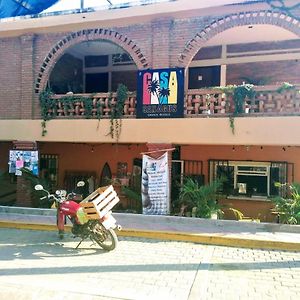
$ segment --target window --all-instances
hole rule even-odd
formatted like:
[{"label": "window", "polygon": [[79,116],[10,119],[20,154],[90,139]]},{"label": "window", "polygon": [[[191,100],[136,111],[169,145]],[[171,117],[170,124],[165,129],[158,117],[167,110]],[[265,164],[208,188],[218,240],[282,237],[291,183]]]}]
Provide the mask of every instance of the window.
[{"label": "window", "polygon": [[113,54],[112,57],[112,64],[115,65],[125,65],[134,64],[132,57],[127,53],[120,53],[118,54]]},{"label": "window", "polygon": [[188,85],[189,89],[197,89],[207,87],[220,86],[220,73],[221,67],[219,66],[210,66],[206,67],[195,67],[189,68],[189,81]]},{"label": "window", "polygon": [[108,66],[109,58],[109,56],[107,55],[100,55],[96,56],[85,56],[85,66],[86,68],[95,67],[101,67]]},{"label": "window", "polygon": [[221,193],[228,195],[235,195],[251,197],[260,197],[275,196],[282,192],[275,186],[275,182],[285,183],[289,181],[287,180],[288,168],[288,163],[284,162],[263,162],[241,161],[213,160],[209,160],[209,166],[210,170],[209,172],[211,181],[220,178],[225,179]]}]

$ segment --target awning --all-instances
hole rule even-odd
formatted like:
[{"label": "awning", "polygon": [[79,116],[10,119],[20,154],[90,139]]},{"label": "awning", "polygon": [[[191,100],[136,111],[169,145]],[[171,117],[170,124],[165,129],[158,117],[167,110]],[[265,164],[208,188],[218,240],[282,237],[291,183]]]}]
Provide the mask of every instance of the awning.
[{"label": "awning", "polygon": [[37,14],[48,8],[57,2],[59,1],[57,0],[26,0],[28,1],[22,0],[0,0],[0,18],[5,18],[18,16],[29,15]]}]

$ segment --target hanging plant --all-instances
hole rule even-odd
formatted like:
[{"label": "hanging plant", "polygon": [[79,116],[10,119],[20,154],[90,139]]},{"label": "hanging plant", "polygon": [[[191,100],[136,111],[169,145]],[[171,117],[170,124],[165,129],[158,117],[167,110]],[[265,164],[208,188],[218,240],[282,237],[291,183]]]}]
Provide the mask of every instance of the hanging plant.
[{"label": "hanging plant", "polygon": [[229,117],[230,129],[231,127],[232,134],[235,134],[235,124],[234,124],[236,116],[244,112],[244,110],[245,102],[246,98],[253,99],[256,93],[254,89],[252,84],[243,84],[238,86],[234,85],[230,85],[225,87],[221,87],[221,90],[226,94],[228,99],[228,95],[232,95],[234,106],[234,110],[230,116]]},{"label": "hanging plant", "polygon": [[255,90],[252,88],[255,87],[251,84],[241,84],[243,85],[236,86],[234,90],[233,96],[233,100],[235,105],[235,108],[234,113],[237,114],[243,113],[244,111],[245,100],[246,98],[253,99],[255,95]]},{"label": "hanging plant", "polygon": [[40,93],[39,98],[41,109],[41,113],[43,121],[41,122],[42,132],[42,136],[45,136],[47,133],[46,127],[47,123],[46,122],[54,117],[54,113],[52,112],[56,111],[56,104],[51,97],[53,94],[51,90],[47,89]]},{"label": "hanging plant", "polygon": [[51,90],[47,89],[47,90],[42,91],[39,96],[39,98],[41,109],[41,114],[44,121],[49,120],[53,118],[55,114],[57,108],[56,107],[56,103],[51,97],[53,94]]},{"label": "hanging plant", "polygon": [[[41,114],[43,120],[41,124],[42,128],[42,136],[45,136],[47,132],[46,127],[46,122],[51,119],[55,118],[57,114],[57,100],[52,98],[53,94],[50,90],[45,90],[41,92],[39,97],[41,109]],[[68,111],[74,109],[74,104],[77,102],[83,102],[83,107],[85,111],[85,117],[88,119],[93,117],[93,103],[94,93],[89,97],[68,95],[60,98],[59,100],[64,110],[65,115],[68,116]],[[97,102],[96,107],[97,108],[96,113],[98,120],[100,120],[102,113],[101,104]]]},{"label": "hanging plant", "polygon": [[[121,119],[123,115],[124,109],[124,104],[128,97],[128,88],[123,84],[119,84],[118,87],[116,95],[117,100],[115,104],[111,106],[110,130],[110,132],[109,133],[111,137],[117,141],[118,141],[121,133],[122,119]],[[111,98],[113,97],[110,97],[110,101],[109,101],[111,104]]]},{"label": "hanging plant", "polygon": [[89,119],[90,118],[92,117],[93,101],[93,99],[91,98],[82,98],[81,101],[83,102],[83,106],[85,110],[85,118]]}]

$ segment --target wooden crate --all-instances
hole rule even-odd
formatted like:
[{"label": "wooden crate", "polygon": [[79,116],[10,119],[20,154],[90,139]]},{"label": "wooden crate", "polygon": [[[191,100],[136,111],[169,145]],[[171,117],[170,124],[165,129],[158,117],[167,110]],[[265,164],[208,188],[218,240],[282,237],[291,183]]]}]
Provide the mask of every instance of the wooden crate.
[{"label": "wooden crate", "polygon": [[111,209],[120,201],[119,198],[112,185],[108,186],[99,188],[92,193],[81,202],[80,205],[84,210],[89,220],[90,219],[99,219],[103,218],[106,214],[111,213]]}]

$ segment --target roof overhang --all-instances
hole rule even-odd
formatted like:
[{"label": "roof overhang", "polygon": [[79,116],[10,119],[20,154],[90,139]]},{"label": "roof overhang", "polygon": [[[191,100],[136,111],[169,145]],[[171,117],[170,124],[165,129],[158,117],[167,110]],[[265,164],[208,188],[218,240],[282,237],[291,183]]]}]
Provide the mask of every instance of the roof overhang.
[{"label": "roof overhang", "polygon": [[150,5],[128,7],[128,8],[104,10],[84,13],[51,15],[42,17],[28,18],[20,17],[0,20],[0,37],[8,37],[19,36],[28,33],[36,33],[61,32],[73,31],[87,28],[128,26],[134,24],[140,24],[150,22],[155,19],[162,18],[180,18],[213,15],[221,15],[248,10],[249,11],[268,8],[268,4],[255,1],[232,0],[228,1],[218,0],[211,1],[211,0],[192,1],[188,0],[181,0],[179,1],[158,3]]}]

